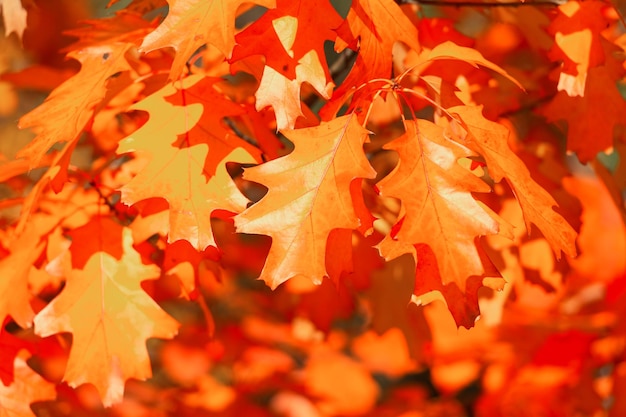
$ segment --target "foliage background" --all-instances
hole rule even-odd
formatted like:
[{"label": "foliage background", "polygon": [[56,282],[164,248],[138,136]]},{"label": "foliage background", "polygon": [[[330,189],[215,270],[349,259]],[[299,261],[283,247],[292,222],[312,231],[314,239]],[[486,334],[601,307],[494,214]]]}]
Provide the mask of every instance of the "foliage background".
[{"label": "foliage background", "polygon": [[[608,58],[618,67],[617,76],[591,94],[588,112],[579,115],[588,127],[575,130],[562,103],[562,117],[552,117],[547,107],[556,100],[561,59],[552,55],[558,4],[471,7],[405,6],[418,17],[421,43],[434,45],[448,39],[476,49],[525,85],[525,93],[496,74],[461,63],[453,65],[467,80],[464,92],[477,104],[484,104],[486,115],[511,129],[510,145],[525,162],[534,178],[558,200],[561,213],[578,232],[578,258],[556,261],[547,241],[536,229],[528,235],[509,189],[502,188],[487,199],[504,218],[518,227],[514,241],[488,236],[489,255],[508,282],[501,293],[482,287],[480,295],[481,318],[473,329],[458,328],[445,305],[439,301],[421,307],[411,303],[416,267],[409,254],[385,264],[371,245],[381,238],[380,234],[356,240],[355,271],[337,286],[327,279],[319,286],[294,279],[272,291],[257,280],[270,242],[266,237],[235,235],[232,222],[217,220],[212,223],[223,257],[204,252],[200,257],[182,242],[169,253],[163,237],[152,237],[138,246],[142,254],[160,255],[161,279],[143,283],[143,288],[183,326],[173,340],[149,339],[148,347],[154,375],[149,381],[128,380],[123,401],[105,409],[97,391],[88,384],[73,388],[62,382],[72,338],[67,333],[43,338],[7,319],[0,343],[3,358],[29,356],[28,367],[44,378],[35,380],[30,371],[15,367],[14,385],[0,386],[0,416],[18,408],[10,400],[34,405],[16,415],[48,415],[341,416],[624,416],[626,412],[626,330],[623,322],[626,291],[626,236],[623,196],[625,187],[623,130],[626,113],[617,113],[614,147],[597,149],[598,138],[585,135],[611,123],[611,89],[624,92],[624,7],[619,3],[594,2],[581,25],[595,28],[594,36],[601,37],[619,50]],[[24,1],[29,21],[22,44],[15,34],[0,38],[0,152],[4,158],[0,191],[3,223],[2,254],[6,260],[15,249],[12,239],[23,201],[46,170],[15,168],[16,154],[33,139],[31,131],[17,129],[17,120],[42,102],[48,93],[78,70],[78,62],[64,59],[63,49],[76,40],[62,33],[82,26],[85,19],[110,17],[127,5],[123,1],[106,10],[106,1]],[[87,177],[74,176],[73,183],[98,204],[76,228],[90,224],[103,213],[115,220],[107,225],[112,230],[134,213],[123,207],[115,193],[95,173],[106,148],[91,131],[73,152],[71,165]],[[396,162],[393,154],[380,148],[401,133],[401,125],[385,117],[389,109],[382,105],[373,111],[368,127],[376,134],[367,150],[378,172],[390,172]],[[62,290],[64,277],[27,274],[34,311],[39,311]],[[102,128],[99,134],[115,143],[144,123],[141,115],[120,108],[111,129]],[[180,298],[185,275],[195,279],[197,287],[190,299]],[[398,207],[388,200],[377,213],[395,218]],[[303,93],[315,112],[324,103],[312,93]],[[233,89],[245,88],[250,79],[233,77]],[[349,60],[335,73],[337,84],[350,68]],[[344,17],[351,2],[341,1],[333,4]],[[571,150],[574,145],[588,156],[583,165]],[[427,105],[417,115],[429,119],[435,110]],[[434,74],[450,71],[449,62],[432,69]],[[343,62],[328,49],[330,67]],[[146,16],[158,19],[167,9],[160,8]],[[167,259],[171,252],[187,261]],[[163,62],[171,62],[171,55],[163,51]],[[14,271],[2,263],[5,277]],[[74,227],[68,225],[63,233],[66,238]],[[47,72],[25,73],[30,67]],[[34,261],[40,271],[44,260]],[[54,204],[53,191],[45,191]],[[56,203],[65,203],[63,192]],[[48,395],[37,397],[32,390]]]}]

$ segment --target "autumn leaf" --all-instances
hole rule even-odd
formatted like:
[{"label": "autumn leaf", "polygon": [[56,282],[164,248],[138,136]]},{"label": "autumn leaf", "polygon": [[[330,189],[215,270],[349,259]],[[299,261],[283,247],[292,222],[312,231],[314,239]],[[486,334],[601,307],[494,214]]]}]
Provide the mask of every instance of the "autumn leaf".
[{"label": "autumn leaf", "polygon": [[[213,137],[210,129],[205,128],[198,132],[192,131],[204,116],[212,119],[211,111],[198,102],[180,106],[173,105],[164,98],[176,93],[176,89],[171,84],[137,104],[133,108],[148,111],[151,115],[147,123],[135,133],[120,142],[117,153],[121,154],[131,152],[148,155],[149,161],[132,180],[121,188],[123,203],[131,205],[140,201],[156,197],[165,199],[169,205],[169,243],[185,238],[199,251],[209,246],[216,246],[212,231],[211,217],[217,209],[236,213],[244,210],[248,201],[237,188],[226,170],[226,162],[253,163],[257,161],[244,149],[236,146],[240,143],[233,138],[229,141],[222,137]],[[185,87],[198,83],[203,77],[189,77]],[[180,134],[184,138],[182,147],[174,146]],[[207,159],[212,162],[206,168]],[[216,156],[212,156],[214,146]],[[160,113],[167,117],[159,117]]]},{"label": "autumn leaf", "polygon": [[0,386],[3,385],[6,387],[10,386],[14,381],[14,362],[19,353],[24,349],[32,350],[32,345],[5,330],[4,326],[9,320],[5,318],[5,322],[0,329]]},{"label": "autumn leaf", "polygon": [[[306,82],[313,86],[324,98],[329,99],[334,85],[325,59],[324,42],[335,39],[336,35],[334,31],[341,23],[341,19],[329,2],[290,1],[278,0],[276,9],[269,11],[247,28],[236,36],[237,44],[234,49],[230,62],[235,62],[249,56],[260,55],[265,56],[265,65],[256,96],[256,107],[258,111],[269,105],[274,109],[277,121],[277,130],[293,129],[297,118],[302,115],[300,104],[301,83]],[[326,13],[319,13],[320,8],[324,9]]]},{"label": "autumn leaf", "polygon": [[176,334],[179,324],[160,308],[141,288],[141,281],[158,278],[160,271],[155,265],[143,265],[139,254],[132,246],[132,235],[130,229],[125,229],[123,237],[124,255],[119,261],[104,251],[91,256],[82,270],[73,270],[67,278],[67,282],[62,292],[35,317],[35,332],[42,337],[64,332],[73,333],[73,341],[64,378],[72,387],[91,382],[98,390],[105,407],[122,400],[125,381],[130,378],[145,379],[152,375],[149,358],[145,345],[146,340],[151,337],[170,338]]},{"label": "autumn leaf", "polygon": [[37,134],[36,138],[26,147],[19,152],[18,157],[24,158],[29,161],[31,168],[36,167],[41,159],[53,145],[59,142],[74,142],[78,140],[81,133],[93,116],[95,108],[104,98],[107,91],[107,80],[114,75],[122,71],[131,70],[125,56],[133,45],[126,43],[113,43],[106,45],[90,47],[79,51],[70,52],[67,56],[77,60],[81,63],[80,71],[57,88],[49,95],[45,102],[21,118],[19,124],[19,128],[32,128]]},{"label": "autumn leaf", "polygon": [[303,116],[301,109],[300,98],[301,84],[307,80],[324,98],[330,98],[332,83],[326,84],[323,68],[320,64],[316,55],[312,51],[299,60],[295,68],[296,78],[291,80],[271,67],[265,65],[256,96],[256,109],[261,110],[268,106],[273,108],[276,116],[277,130],[293,129],[298,117]]},{"label": "autumn leaf", "polygon": [[[0,297],[0,322],[4,322],[5,318],[9,316],[19,325],[23,328],[29,328],[35,315],[30,304],[30,295],[27,284],[27,279],[30,269],[42,252],[44,248],[43,244],[31,234],[26,233],[12,242],[14,248],[10,255],[0,261],[0,294],[11,294],[11,296]],[[1,328],[0,332],[5,332]]]},{"label": "autumn leaf", "polygon": [[602,64],[605,59],[605,53],[603,49],[601,32],[606,29],[607,23],[602,12],[607,7],[604,3],[586,2],[568,2],[557,7],[559,12],[548,28],[548,32],[554,35],[554,43],[549,53],[549,57],[554,61],[561,62],[562,68],[557,89],[566,92],[570,97],[584,96],[586,82],[589,70]]},{"label": "autumn leaf", "polygon": [[142,18],[140,14],[134,13],[128,10],[123,10],[108,18],[87,20],[80,22],[86,26],[69,30],[65,32],[66,35],[78,38],[78,40],[66,48],[66,50],[73,51],[78,51],[98,45],[106,46],[115,43],[128,43],[139,45],[145,36],[154,28],[155,24]]},{"label": "autumn leaf", "polygon": [[26,361],[30,355],[27,351],[22,351],[16,357],[14,362],[15,378],[14,383],[6,387],[0,383],[0,417],[34,417],[30,404],[35,402],[42,401],[53,400],[56,396],[54,385],[43,378],[29,367]]},{"label": "autumn leaf", "polygon": [[169,8],[168,14],[160,26],[145,38],[140,48],[143,53],[166,47],[174,47],[176,51],[176,56],[170,70],[170,79],[177,79],[182,73],[186,62],[197,49],[206,44],[210,44],[218,48],[226,57],[230,57],[234,43],[235,21],[238,7],[244,3],[254,3],[269,8],[275,7],[275,0],[216,0],[212,1],[196,0],[168,0]]},{"label": "autumn leaf", "polygon": [[313,2],[302,0],[277,0],[275,9],[268,10],[263,16],[235,36],[236,44],[233,50],[232,56],[229,61],[234,62],[249,56],[260,55],[265,56],[265,65],[271,67],[291,80],[295,78],[295,64],[313,50],[328,83],[332,81],[325,56],[324,42],[337,38],[334,29],[341,25],[342,20],[328,0]]},{"label": "autumn leaf", "polygon": [[2,12],[5,32],[5,36],[9,36],[14,31],[20,39],[23,37],[23,33],[26,28],[27,20],[27,12],[22,5],[21,0],[0,0],[0,11]]},{"label": "autumn leaf", "polygon": [[523,90],[523,86],[514,78],[507,73],[504,69],[488,60],[478,51],[472,48],[457,45],[450,41],[447,41],[436,46],[431,51],[424,50],[420,57],[420,61],[417,65],[421,65],[440,60],[456,60],[468,63],[477,68],[482,66],[500,74],[512,82]]},{"label": "autumn leaf", "polygon": [[327,240],[331,231],[337,228],[356,229],[360,223],[356,214],[350,191],[350,182],[357,178],[373,178],[375,174],[364,155],[362,145],[367,139],[368,132],[359,125],[356,118],[348,115],[312,128],[284,131],[285,136],[294,143],[295,149],[291,154],[256,167],[246,169],[243,176],[247,180],[257,182],[270,189],[263,199],[235,217],[235,223],[238,232],[272,236],[272,245],[259,279],[264,280],[270,287],[275,288],[290,278],[301,275],[318,284],[328,274],[325,267],[325,259]]},{"label": "autumn leaf", "polygon": [[[377,184],[382,196],[398,198],[402,204],[402,217],[396,226],[396,230],[378,245],[381,253],[388,261],[408,251],[417,257],[418,272],[416,278],[427,285],[416,285],[414,300],[424,304],[428,302],[426,298],[419,300],[425,293],[436,290],[450,296],[448,302],[458,324],[471,327],[478,310],[476,292],[482,279],[475,283],[475,278],[485,276],[489,271],[485,269],[485,258],[476,242],[480,236],[509,232],[505,229],[500,230],[504,223],[497,215],[475,200],[471,192],[489,192],[491,187],[457,163],[458,159],[472,155],[467,149],[447,139],[442,128],[427,121],[405,121],[406,134],[385,146],[398,152],[400,160],[395,169]],[[476,307],[469,310],[460,306],[466,305],[464,297],[470,297],[467,303]],[[428,261],[420,255],[420,251],[428,255]],[[430,252],[426,252],[418,245],[425,245]],[[461,308],[456,315],[455,307]]]},{"label": "autumn leaf", "polygon": [[354,0],[352,4],[346,20],[337,30],[337,39],[335,43],[335,49],[338,53],[347,47],[358,52],[354,65],[344,81],[339,88],[335,90],[331,101],[324,110],[324,119],[335,115],[347,93],[354,89],[371,80],[381,78],[385,79],[390,78],[392,66],[392,51],[395,42],[402,42],[418,53],[421,49],[418,41],[417,30],[395,2],[391,0]]},{"label": "autumn leaf", "polygon": [[576,153],[581,162],[591,161],[599,152],[605,151],[614,145],[614,138],[618,126],[626,126],[623,115],[626,111],[626,101],[615,84],[624,76],[624,69],[621,63],[613,56],[621,50],[609,42],[601,41],[606,56],[604,65],[597,66],[589,69],[587,73],[584,94],[572,97],[565,91],[559,91],[551,101],[540,109],[540,113],[551,122],[565,120],[568,126],[567,133],[567,149]]},{"label": "autumn leaf", "polygon": [[[548,240],[558,259],[562,252],[571,257],[576,257],[576,250],[575,245],[576,233],[563,217],[552,209],[558,205],[553,197],[533,180],[528,169],[509,147],[507,142],[508,132],[504,126],[490,121],[482,117],[482,107],[459,106],[448,109],[450,113],[459,115],[466,133],[461,137],[461,143],[483,156],[487,165],[488,172],[495,182],[500,182],[504,177],[513,190],[523,212],[528,234],[531,230],[531,223],[536,225]],[[454,133],[450,132],[449,137],[455,137]]]},{"label": "autumn leaf", "polygon": [[398,166],[386,177],[377,184],[381,195],[398,198],[402,203],[405,213],[398,231],[393,237],[398,242],[414,245],[422,243],[428,245],[436,255],[444,284],[456,284],[461,290],[465,290],[465,280],[472,275],[480,276],[485,272],[475,245],[475,237],[499,233],[499,225],[494,213],[490,213],[472,197],[471,192],[490,192],[490,187],[476,176],[460,166],[456,160],[470,155],[464,148],[446,139],[443,129],[427,121],[405,121],[406,134],[387,145],[388,149],[396,150],[401,158]]}]

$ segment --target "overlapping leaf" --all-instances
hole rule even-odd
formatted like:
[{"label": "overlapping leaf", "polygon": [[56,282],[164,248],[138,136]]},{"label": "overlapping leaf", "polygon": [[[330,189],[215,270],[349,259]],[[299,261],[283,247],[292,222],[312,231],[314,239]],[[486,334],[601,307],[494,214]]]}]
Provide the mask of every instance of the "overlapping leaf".
[{"label": "overlapping leaf", "polygon": [[91,47],[69,53],[68,57],[78,60],[81,64],[80,71],[53,91],[43,104],[21,118],[19,124],[20,128],[32,128],[37,133],[37,137],[17,155],[28,160],[31,168],[37,166],[41,159],[55,143],[73,142],[77,140],[93,116],[95,107],[103,100],[107,91],[107,81],[114,74],[131,69],[125,55],[133,45],[128,43],[113,43],[111,44]]},{"label": "overlapping leaf", "polygon": [[201,0],[168,0],[169,8],[168,15],[158,28],[145,38],[140,49],[145,52],[167,47],[174,47],[176,51],[176,56],[171,68],[170,79],[177,79],[183,71],[186,62],[197,49],[206,44],[210,44],[218,48],[225,56],[230,57],[234,43],[235,19],[238,8],[241,4],[251,2],[269,8],[275,7],[275,0],[215,0],[211,1]]},{"label": "overlapping leaf", "polygon": [[[222,103],[216,100],[200,104],[196,98],[189,104],[180,106],[172,105],[165,97],[176,94],[187,94],[185,89],[204,82],[202,77],[191,77],[186,80],[183,90],[178,91],[172,86],[168,86],[137,104],[134,108],[148,111],[150,115],[148,122],[134,134],[120,142],[118,153],[136,152],[147,156],[150,161],[133,179],[121,188],[123,202],[130,204],[156,197],[165,199],[169,204],[169,242],[183,239],[188,240],[198,251],[210,246],[216,246],[211,227],[211,217],[217,209],[235,213],[243,211],[248,201],[237,188],[226,170],[226,162],[255,163],[255,159],[241,146],[241,140],[213,134],[210,129],[202,128],[201,119],[207,117],[211,122],[215,117],[214,109],[206,107],[209,103],[215,106],[233,104],[222,97]],[[193,129],[200,126],[199,131]],[[218,109],[217,114],[224,110]]]},{"label": "overlapping leaf", "polygon": [[[426,245],[434,255],[437,263],[429,268],[431,276],[435,269],[440,276],[442,286],[456,287],[455,292],[465,294],[470,277],[481,277],[486,274],[484,259],[477,246],[477,239],[481,236],[500,233],[500,221],[496,215],[477,202],[472,195],[473,192],[489,192],[491,187],[457,163],[459,159],[470,155],[467,149],[447,139],[442,128],[427,121],[405,121],[406,133],[386,146],[398,152],[400,159],[398,166],[386,177],[377,184],[381,195],[398,198],[402,204],[404,215],[393,236],[396,246],[388,239],[381,244],[381,252],[388,260],[410,250],[416,245]],[[457,323],[473,323],[474,318],[456,317]],[[423,260],[418,256],[418,269],[424,267]],[[430,288],[431,292],[441,288]],[[415,288],[419,291],[425,288]]]},{"label": "overlapping leaf", "polygon": [[355,64],[339,88],[334,92],[332,101],[325,110],[325,117],[332,117],[339,108],[345,95],[352,90],[373,79],[381,78],[385,79],[390,78],[392,66],[392,52],[394,43],[401,42],[416,51],[420,51],[416,28],[404,14],[397,4],[391,0],[354,0],[352,4],[346,20],[337,30],[338,37],[335,46],[336,51],[342,51],[347,47],[358,52]]},{"label": "overlapping leaf", "polygon": [[27,13],[22,5],[21,0],[0,0],[0,11],[2,12],[5,32],[5,36],[7,36],[14,32],[21,38],[26,27],[27,19]]},{"label": "overlapping leaf", "polygon": [[148,354],[145,344],[147,339],[153,337],[170,338],[176,334],[179,324],[160,308],[141,288],[141,281],[158,278],[161,270],[154,265],[144,265],[139,254],[132,246],[132,232],[125,228],[123,235],[124,255],[120,261],[105,252],[99,252],[91,256],[82,270],[73,270],[63,291],[35,317],[35,332],[43,337],[58,333],[69,332],[73,334],[73,340],[64,378],[72,387],[91,382],[98,390],[105,407],[122,400],[125,381],[130,378],[145,379],[152,375]]},{"label": "overlapping leaf", "polygon": [[286,128],[293,129],[297,118],[302,115],[300,101],[301,83],[306,82],[312,85],[324,98],[329,99],[332,91],[333,84],[325,57],[324,43],[329,40],[334,40],[336,36],[335,30],[341,23],[341,19],[330,4],[326,1],[311,2],[303,0],[294,1],[278,0],[276,9],[269,11],[235,37],[237,42],[230,61],[234,62],[253,55],[264,55],[265,65],[256,96],[256,106],[258,110],[268,106],[273,107],[276,114],[278,131]]},{"label": "overlapping leaf", "polygon": [[12,384],[6,387],[0,384],[0,417],[34,417],[35,415],[31,409],[30,404],[39,401],[45,401],[54,399],[56,395],[54,385],[43,378],[29,367],[26,361],[30,355],[26,351],[22,351],[14,360],[15,380]]},{"label": "overlapping leaf", "polygon": [[304,276],[319,284],[324,276],[328,276],[325,265],[327,239],[331,231],[338,228],[355,229],[360,225],[350,191],[350,183],[357,178],[373,178],[375,174],[361,149],[369,133],[359,125],[355,116],[344,116],[312,128],[284,131],[285,135],[294,143],[295,149],[291,154],[244,171],[244,178],[264,185],[269,188],[268,193],[257,203],[235,217],[236,230],[243,233],[262,234],[272,237],[272,245],[260,278],[273,288],[294,276]]},{"label": "overlapping leaf", "polygon": [[503,126],[485,119],[482,115],[480,107],[470,107],[460,106],[448,110],[459,115],[467,132],[461,140],[464,144],[484,157],[491,177],[497,182],[505,178],[513,190],[522,208],[527,229],[530,233],[532,223],[538,227],[551,245],[557,257],[563,252],[573,258],[576,254],[575,243],[576,233],[563,217],[552,209],[557,205],[553,197],[533,180],[528,169],[517,155],[509,148],[507,140],[508,132]]}]

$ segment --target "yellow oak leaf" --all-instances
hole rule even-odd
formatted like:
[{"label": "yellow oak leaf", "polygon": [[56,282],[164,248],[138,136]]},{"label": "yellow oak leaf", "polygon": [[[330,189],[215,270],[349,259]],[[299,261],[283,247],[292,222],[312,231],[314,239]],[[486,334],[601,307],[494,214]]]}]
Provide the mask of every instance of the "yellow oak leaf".
[{"label": "yellow oak leaf", "polygon": [[130,378],[145,379],[152,376],[149,356],[145,344],[150,337],[171,338],[177,333],[178,323],[141,289],[141,281],[158,278],[161,270],[155,265],[144,265],[138,252],[133,248],[132,233],[129,228],[123,230],[124,254],[119,261],[104,251],[91,255],[83,270],[73,270],[67,278],[66,286],[58,296],[36,315],[34,321],[36,334],[43,337],[65,332],[73,333],[73,340],[63,381],[74,387],[90,382],[98,389],[104,405],[109,406],[122,400],[125,381]]},{"label": "yellow oak leaf", "polygon": [[[133,152],[147,155],[149,161],[134,178],[121,188],[122,202],[131,205],[150,198],[164,198],[169,204],[169,242],[186,239],[199,251],[209,246],[216,246],[211,227],[211,216],[218,210],[236,213],[243,211],[249,202],[238,189],[226,170],[226,162],[253,163],[257,162],[246,149],[240,147],[241,140],[231,137],[214,137],[208,130],[211,126],[194,130],[196,126],[202,125],[204,117],[210,117],[214,111],[198,102],[185,105],[174,105],[165,98],[178,91],[171,84],[135,105],[135,109],[148,111],[150,115],[148,122],[140,129],[119,143],[118,154]],[[189,77],[181,94],[189,94],[187,89],[202,82],[201,77]],[[182,139],[180,147],[174,146],[180,135]]]}]

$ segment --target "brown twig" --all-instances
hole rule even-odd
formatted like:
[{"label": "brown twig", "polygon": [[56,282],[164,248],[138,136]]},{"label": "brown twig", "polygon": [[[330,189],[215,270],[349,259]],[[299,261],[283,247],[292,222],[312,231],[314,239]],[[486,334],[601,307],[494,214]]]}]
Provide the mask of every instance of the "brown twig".
[{"label": "brown twig", "polygon": [[555,7],[565,3],[567,1],[561,0],[542,0],[520,1],[508,1],[504,2],[492,1],[457,1],[435,0],[396,0],[396,3],[401,4],[406,4],[429,5],[444,7],[517,7],[530,6],[551,7]]}]

